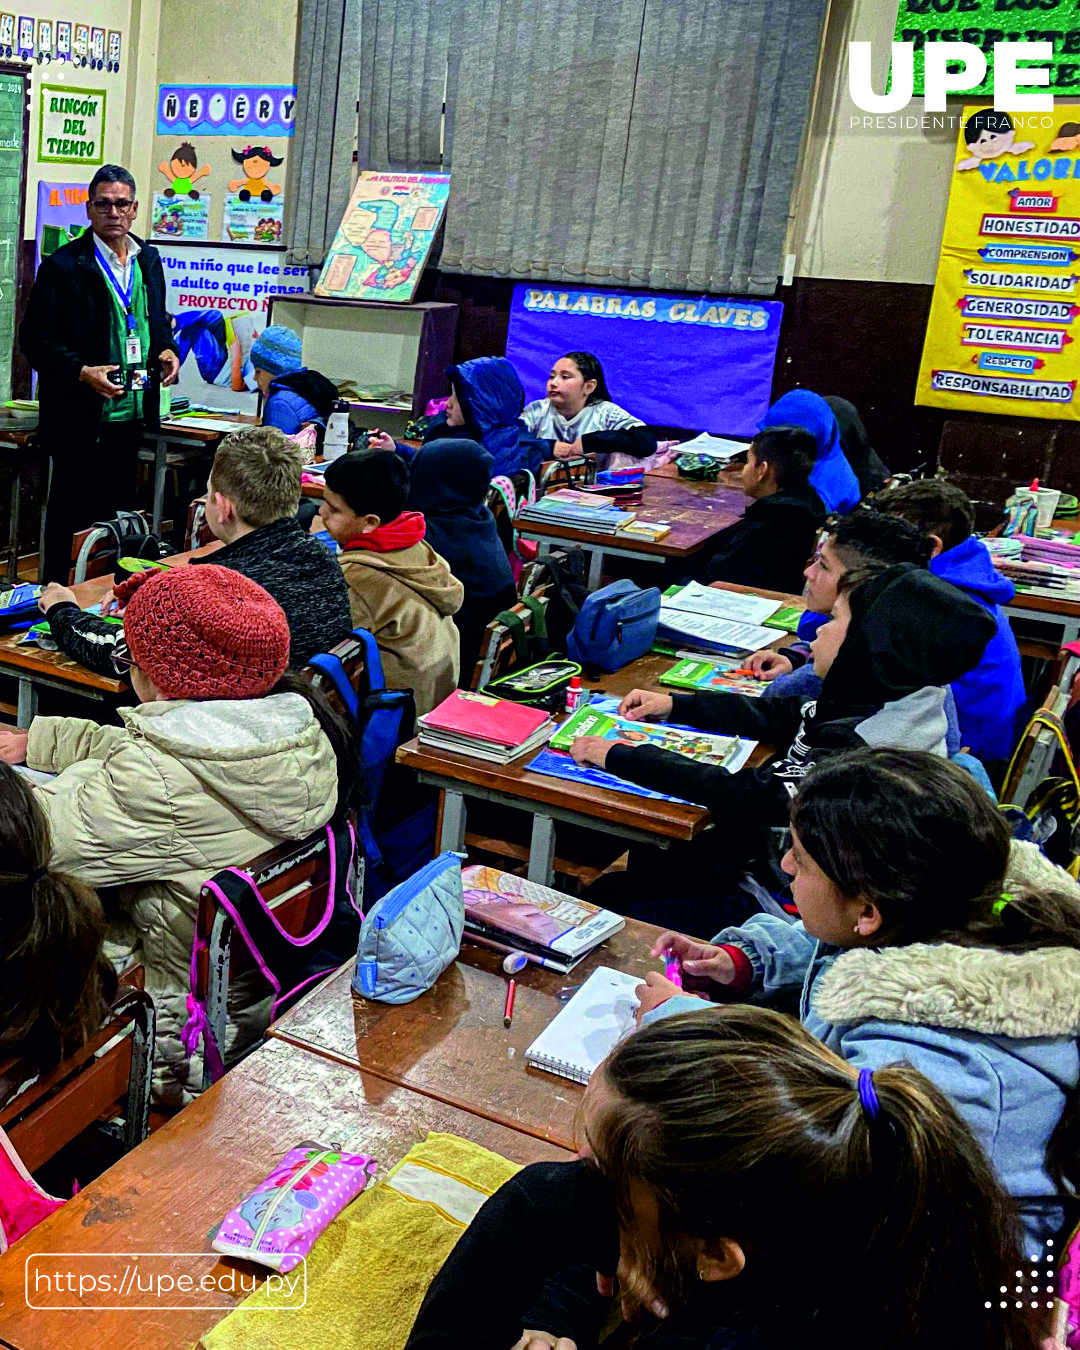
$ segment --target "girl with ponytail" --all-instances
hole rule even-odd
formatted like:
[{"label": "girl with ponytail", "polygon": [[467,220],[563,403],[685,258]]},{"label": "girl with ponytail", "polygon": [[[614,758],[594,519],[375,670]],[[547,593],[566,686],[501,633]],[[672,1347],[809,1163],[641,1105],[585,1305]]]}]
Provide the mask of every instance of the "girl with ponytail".
[{"label": "girl with ponytail", "polygon": [[947,1350],[1036,1350],[1038,1322],[1049,1320],[1049,1266],[1037,1282],[1025,1271],[1023,1299],[1014,1293],[1021,1261],[1015,1212],[982,1151],[943,1093],[907,1064],[859,1071],[788,1018],[763,1008],[736,1006],[664,1019],[625,1039],[592,1077],[580,1118],[582,1161],[528,1166],[489,1200],[433,1282],[414,1328],[407,1350],[509,1350],[509,1346],[583,1350],[592,1345],[606,1306],[593,1290],[609,1291],[615,1269],[624,1317],[643,1321],[649,1350]]},{"label": "girl with ponytail", "polygon": [[[0,762],[0,1059],[19,1056],[20,1068],[36,1074],[47,1073],[86,1042],[103,1020],[116,990],[116,975],[101,951],[106,919],[95,892],[69,875],[49,868],[52,845],[47,820],[27,780]],[[0,1093],[12,1084],[0,1084]]]},{"label": "girl with ponytail", "polygon": [[[806,776],[791,810],[791,846],[783,860],[800,918],[796,923],[761,913],[705,942],[666,932],[653,952],[675,951],[691,986],[709,999],[742,998],[798,1005],[803,1026],[858,1070],[909,1063],[937,1085],[967,1122],[1018,1208],[1024,1227],[1026,1261],[1044,1260],[1066,1225],[1075,1222],[1080,1166],[1080,889],[1065,872],[1049,863],[1034,845],[1012,842],[1003,816],[975,780],[949,761],[920,752],[868,748],[829,758]],[[701,1005],[653,972],[640,992],[645,1021]]]}]

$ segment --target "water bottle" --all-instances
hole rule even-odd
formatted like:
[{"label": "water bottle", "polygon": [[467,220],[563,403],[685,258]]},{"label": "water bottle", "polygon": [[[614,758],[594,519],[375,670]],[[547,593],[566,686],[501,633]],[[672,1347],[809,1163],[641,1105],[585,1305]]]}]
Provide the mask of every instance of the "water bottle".
[{"label": "water bottle", "polygon": [[346,453],[349,447],[349,405],[344,399],[338,399],[335,403],[328,419],[323,444],[323,459],[328,462],[337,458]]}]

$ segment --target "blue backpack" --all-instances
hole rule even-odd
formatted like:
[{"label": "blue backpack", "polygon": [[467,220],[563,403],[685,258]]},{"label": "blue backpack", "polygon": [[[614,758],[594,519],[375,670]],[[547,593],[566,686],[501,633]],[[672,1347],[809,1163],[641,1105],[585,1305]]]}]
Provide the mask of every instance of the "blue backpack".
[{"label": "blue backpack", "polygon": [[[359,727],[361,767],[368,805],[358,814],[358,833],[366,864],[365,895],[368,905],[429,860],[433,855],[436,808],[434,801],[412,802],[410,792],[393,792],[393,803],[380,802],[382,785],[388,769],[393,773],[396,748],[414,732],[415,710],[411,691],[387,691],[379,649],[372,634],[358,627],[352,634],[363,646],[367,693],[360,696],[352,686],[341,659],[332,653],[315,654],[308,663],[330,678],[344,705]],[[405,810],[380,811],[382,804]]]},{"label": "blue backpack", "polygon": [[643,591],[628,579],[622,579],[587,595],[568,638],[568,656],[584,666],[614,672],[648,652],[656,637],[662,595],[656,586]]}]

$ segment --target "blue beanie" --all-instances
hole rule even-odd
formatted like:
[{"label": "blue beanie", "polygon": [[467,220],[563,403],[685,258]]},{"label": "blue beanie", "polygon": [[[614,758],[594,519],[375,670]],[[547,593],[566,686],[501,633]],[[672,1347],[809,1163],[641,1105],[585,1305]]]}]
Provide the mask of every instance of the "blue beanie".
[{"label": "blue beanie", "polygon": [[263,330],[251,347],[250,359],[254,368],[263,370],[273,375],[281,375],[302,369],[302,347],[300,337],[287,327],[279,325],[272,325]]}]

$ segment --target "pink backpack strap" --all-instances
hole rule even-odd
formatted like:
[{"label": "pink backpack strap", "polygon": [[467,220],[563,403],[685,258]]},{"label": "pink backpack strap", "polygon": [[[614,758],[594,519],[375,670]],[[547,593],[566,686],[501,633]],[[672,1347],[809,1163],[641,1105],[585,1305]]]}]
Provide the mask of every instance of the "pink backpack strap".
[{"label": "pink backpack strap", "polygon": [[4,1251],[57,1209],[65,1202],[48,1194],[34,1180],[27,1171],[5,1132],[0,1128],[0,1242]]}]

